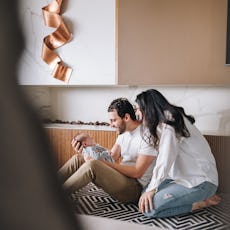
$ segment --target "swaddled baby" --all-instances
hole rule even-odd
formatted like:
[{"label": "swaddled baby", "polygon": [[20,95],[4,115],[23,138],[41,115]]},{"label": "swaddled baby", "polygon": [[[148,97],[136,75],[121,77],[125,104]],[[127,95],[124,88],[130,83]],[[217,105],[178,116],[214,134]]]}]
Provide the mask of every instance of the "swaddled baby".
[{"label": "swaddled baby", "polygon": [[107,149],[96,143],[96,142],[93,137],[86,133],[78,133],[74,138],[78,143],[79,141],[82,147],[83,145],[83,149],[82,154],[86,157],[88,156],[94,159],[101,160],[105,160],[110,162],[114,162],[114,161],[109,152],[108,149]]}]

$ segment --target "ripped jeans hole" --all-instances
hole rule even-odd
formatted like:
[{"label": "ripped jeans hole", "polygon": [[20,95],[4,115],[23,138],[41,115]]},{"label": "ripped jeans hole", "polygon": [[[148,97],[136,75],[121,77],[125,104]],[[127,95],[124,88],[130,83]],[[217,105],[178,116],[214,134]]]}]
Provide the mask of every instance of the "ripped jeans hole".
[{"label": "ripped jeans hole", "polygon": [[164,194],[163,200],[164,199],[168,199],[172,197],[173,197],[173,195],[168,193]]}]

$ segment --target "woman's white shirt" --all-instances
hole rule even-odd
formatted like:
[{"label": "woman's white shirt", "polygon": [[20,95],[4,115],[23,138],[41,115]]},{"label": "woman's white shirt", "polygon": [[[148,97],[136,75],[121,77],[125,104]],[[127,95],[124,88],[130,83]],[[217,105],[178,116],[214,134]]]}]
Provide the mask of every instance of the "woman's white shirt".
[{"label": "woman's white shirt", "polygon": [[159,126],[157,130],[160,138],[159,147],[159,151],[153,173],[151,181],[147,187],[146,191],[150,191],[154,189],[157,189],[161,182],[166,179],[172,179],[177,183],[183,185],[187,187],[194,187],[200,184],[205,181],[208,181],[218,186],[218,175],[216,167],[216,163],[214,157],[212,153],[209,145],[207,141],[196,127],[189,122],[186,118],[184,118],[185,124],[189,131],[191,136],[188,138],[177,138],[173,127],[164,123]]}]

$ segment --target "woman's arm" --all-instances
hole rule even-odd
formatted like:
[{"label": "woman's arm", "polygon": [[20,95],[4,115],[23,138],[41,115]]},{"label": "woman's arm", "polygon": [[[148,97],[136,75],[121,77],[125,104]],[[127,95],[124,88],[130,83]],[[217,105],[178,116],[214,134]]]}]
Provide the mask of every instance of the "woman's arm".
[{"label": "woman's arm", "polygon": [[153,170],[153,173],[151,181],[146,190],[146,191],[150,191],[158,188],[158,187],[162,181],[166,179],[171,168],[171,167],[175,161],[178,153],[178,149],[177,144],[178,143],[175,132],[174,128],[172,126],[164,124],[162,130],[159,147],[159,153],[156,162],[156,164]]},{"label": "woman's arm", "polygon": [[146,190],[141,196],[138,204],[140,212],[144,213],[154,209],[153,203],[153,199],[154,195],[157,191],[158,187],[163,180],[167,178],[169,171],[177,156],[178,151],[177,148],[177,142],[174,128],[168,125],[164,124],[162,129],[161,138],[160,136],[159,154],[156,161],[156,164],[153,170],[153,173],[151,181],[148,186]]}]

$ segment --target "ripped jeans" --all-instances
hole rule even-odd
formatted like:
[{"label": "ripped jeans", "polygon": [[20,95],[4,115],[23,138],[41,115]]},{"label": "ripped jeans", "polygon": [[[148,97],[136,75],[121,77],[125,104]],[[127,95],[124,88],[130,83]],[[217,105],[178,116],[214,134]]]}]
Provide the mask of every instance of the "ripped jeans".
[{"label": "ripped jeans", "polygon": [[216,190],[217,190],[217,186],[209,182],[204,182],[197,186],[190,188],[184,186],[176,183],[172,180],[167,179],[162,182],[158,188],[158,192],[154,195],[153,200],[154,209],[148,212],[144,213],[145,216],[155,218],[169,217],[181,214],[189,214],[192,210],[192,204],[196,202],[204,200],[215,194]]}]

